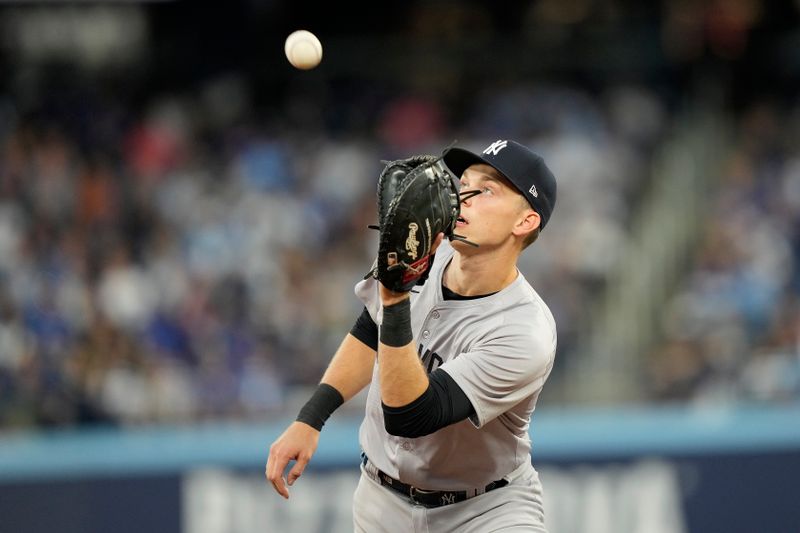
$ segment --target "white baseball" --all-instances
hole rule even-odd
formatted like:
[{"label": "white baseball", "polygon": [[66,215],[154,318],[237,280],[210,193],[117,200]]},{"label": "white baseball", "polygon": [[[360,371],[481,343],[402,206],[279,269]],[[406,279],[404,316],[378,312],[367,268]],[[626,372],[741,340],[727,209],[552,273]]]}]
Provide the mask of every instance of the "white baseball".
[{"label": "white baseball", "polygon": [[322,58],[322,45],[318,38],[311,32],[304,30],[297,30],[288,36],[285,43],[285,53],[287,58],[292,65],[298,69],[307,70],[316,67],[320,62]]}]

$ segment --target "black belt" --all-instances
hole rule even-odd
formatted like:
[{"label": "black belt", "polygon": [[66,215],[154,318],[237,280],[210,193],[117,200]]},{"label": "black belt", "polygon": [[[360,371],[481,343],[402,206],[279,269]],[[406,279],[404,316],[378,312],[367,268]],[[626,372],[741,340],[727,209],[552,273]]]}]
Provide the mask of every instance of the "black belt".
[{"label": "black belt", "polygon": [[476,496],[507,485],[508,481],[504,479],[491,482],[482,489],[478,489],[455,491],[442,491],[421,489],[402,482],[386,474],[370,463],[366,455],[362,453],[362,462],[368,474],[374,475],[381,484],[408,498],[411,503],[429,508],[434,508],[461,502]]}]

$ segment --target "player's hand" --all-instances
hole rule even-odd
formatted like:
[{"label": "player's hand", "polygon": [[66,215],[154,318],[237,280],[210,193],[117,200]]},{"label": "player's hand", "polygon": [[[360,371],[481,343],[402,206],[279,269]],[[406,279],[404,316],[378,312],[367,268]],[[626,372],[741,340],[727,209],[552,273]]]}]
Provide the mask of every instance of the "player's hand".
[{"label": "player's hand", "polygon": [[[305,423],[294,421],[286,430],[271,446],[265,472],[266,478],[280,495],[287,499],[290,497],[287,485],[291,486],[302,474],[306,466],[317,449],[320,432]],[[284,472],[292,459],[296,462],[289,472],[288,477],[284,479]]]}]

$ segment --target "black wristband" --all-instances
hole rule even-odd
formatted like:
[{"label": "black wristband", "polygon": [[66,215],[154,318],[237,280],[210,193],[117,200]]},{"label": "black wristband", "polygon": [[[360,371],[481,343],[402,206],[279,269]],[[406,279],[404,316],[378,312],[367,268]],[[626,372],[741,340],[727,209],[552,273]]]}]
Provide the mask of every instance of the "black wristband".
[{"label": "black wristband", "polygon": [[402,347],[412,342],[413,336],[411,327],[410,304],[410,299],[407,298],[399,302],[383,308],[383,319],[380,329],[380,342],[391,347]]},{"label": "black wristband", "polygon": [[317,388],[312,396],[301,409],[296,418],[297,421],[303,422],[320,431],[327,420],[334,411],[345,402],[343,397],[339,391],[332,386],[322,382]]}]

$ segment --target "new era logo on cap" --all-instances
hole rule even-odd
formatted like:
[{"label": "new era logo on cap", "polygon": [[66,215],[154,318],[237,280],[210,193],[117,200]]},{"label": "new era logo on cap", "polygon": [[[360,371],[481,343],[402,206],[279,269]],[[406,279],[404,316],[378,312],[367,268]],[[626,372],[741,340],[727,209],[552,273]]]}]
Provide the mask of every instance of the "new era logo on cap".
[{"label": "new era logo on cap", "polygon": [[509,180],[514,187],[523,195],[535,211],[540,215],[542,229],[550,219],[556,200],[556,183],[555,178],[541,156],[513,140],[495,140],[479,154],[457,147],[452,147],[446,150],[443,155],[444,163],[456,177],[460,177],[469,166],[475,164],[486,164],[493,167]]}]

